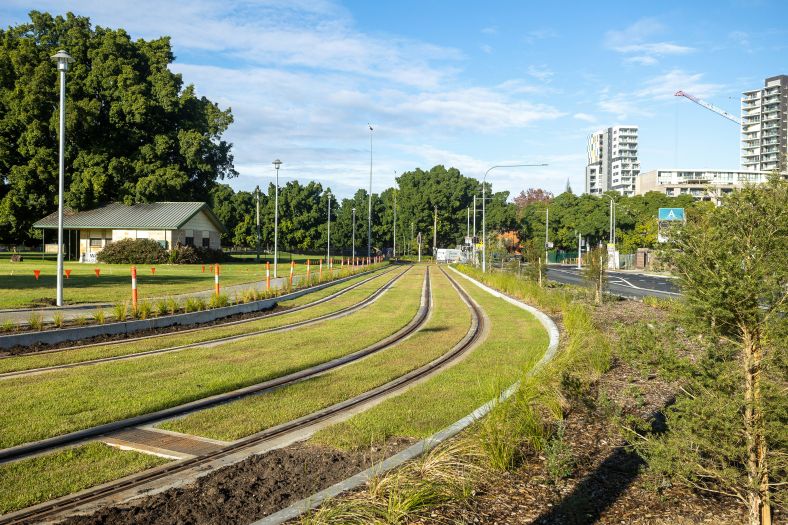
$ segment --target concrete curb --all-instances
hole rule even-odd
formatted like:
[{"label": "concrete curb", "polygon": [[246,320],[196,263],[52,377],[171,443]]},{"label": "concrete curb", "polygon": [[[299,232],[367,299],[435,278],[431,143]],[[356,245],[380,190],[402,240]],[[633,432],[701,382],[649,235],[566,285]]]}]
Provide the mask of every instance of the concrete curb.
[{"label": "concrete curb", "polygon": [[[507,399],[520,387],[518,382],[509,387],[497,398],[486,403],[467,416],[427,438],[388,458],[382,462],[370,468],[325,489],[288,507],[252,523],[251,525],[279,525],[297,517],[319,506],[327,500],[358,487],[372,479],[386,473],[431,450],[441,443],[454,436],[490,412],[498,403]],[[528,374],[530,375],[542,367],[554,357],[559,345],[559,330],[553,321],[545,314],[535,308],[509,297],[450,267],[448,268],[485,291],[531,313],[547,331],[549,336],[549,345],[544,355]]]},{"label": "concrete curb", "polygon": [[257,301],[208,310],[159,317],[143,320],[136,320],[98,325],[5,335],[0,336],[0,349],[6,349],[18,346],[30,346],[40,344],[52,345],[64,342],[77,341],[101,336],[120,335],[153,329],[164,328],[177,325],[191,325],[211,322],[226,317],[235,315],[255,312],[271,308],[279,302],[293,299],[377,270],[375,269],[328,282],[274,298]]}]

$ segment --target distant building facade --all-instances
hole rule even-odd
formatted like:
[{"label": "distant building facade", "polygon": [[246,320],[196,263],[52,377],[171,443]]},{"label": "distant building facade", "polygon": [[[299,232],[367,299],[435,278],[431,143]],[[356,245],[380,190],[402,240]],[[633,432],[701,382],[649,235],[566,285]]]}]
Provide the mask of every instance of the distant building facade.
[{"label": "distant building facade", "polygon": [[788,75],[780,75],[765,79],[764,87],[743,93],[741,101],[741,140],[742,144],[741,157],[741,168],[746,171],[786,171],[786,156],[788,152]]},{"label": "distant building facade", "polygon": [[638,127],[633,125],[619,125],[596,131],[590,135],[587,148],[588,160],[585,176],[585,193],[599,195],[607,191],[613,190],[623,195],[634,196],[636,179],[640,171],[640,165],[638,159]]},{"label": "distant building facade", "polygon": [[[216,249],[221,247],[221,234],[227,231],[205,202],[157,202],[131,205],[115,203],[95,209],[76,212],[67,209],[64,215],[64,238],[72,239],[77,256],[81,260],[92,258],[109,243],[124,239],[151,239],[160,243],[167,250],[179,244]],[[57,230],[58,224],[57,211],[37,222],[32,226],[45,230]],[[52,248],[57,252],[57,243]]]},{"label": "distant building facade", "polygon": [[766,182],[771,172],[767,171],[747,171],[699,169],[667,169],[663,170],[653,170],[641,173],[637,178],[635,186],[635,195],[642,195],[651,191],[656,191],[672,197],[683,195],[690,195],[696,200],[711,201],[718,205],[723,196],[742,187],[747,184],[757,184]]}]

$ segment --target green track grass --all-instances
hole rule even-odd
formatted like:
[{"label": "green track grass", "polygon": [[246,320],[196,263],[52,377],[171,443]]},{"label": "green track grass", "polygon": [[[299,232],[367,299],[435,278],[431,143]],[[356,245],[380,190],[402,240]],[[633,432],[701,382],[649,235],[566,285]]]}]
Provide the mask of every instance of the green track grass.
[{"label": "green track grass", "polygon": [[246,398],[164,423],[158,427],[174,431],[228,441],[235,440],[314,412],[331,405],[356,396],[390,381],[435,359],[452,348],[468,331],[471,320],[470,311],[445,276],[433,268],[431,275],[434,307],[429,320],[422,329],[395,347],[371,355],[359,361],[318,377],[256,396]]},{"label": "green track grass", "polygon": [[[0,359],[0,373],[4,373],[80,362],[102,358],[134,354],[176,346],[210,341],[218,338],[278,327],[288,324],[318,317],[352,305],[366,298],[386,282],[394,278],[400,272],[396,271],[380,275],[371,281],[332,300],[297,312],[287,313],[238,325],[216,326],[210,330],[187,333],[176,332],[138,341],[93,346],[86,348],[37,354],[33,353]],[[368,277],[368,275],[357,277],[351,280],[280,304],[286,307],[294,307],[313,302],[350,286]]]},{"label": "green track grass", "polygon": [[0,515],[69,494],[112,480],[160,465],[170,460],[133,451],[122,451],[100,443],[91,443],[85,445],[49,454],[0,465]]},{"label": "green track grass", "polygon": [[58,370],[44,374],[5,379],[0,384],[0,447],[4,448],[162,409],[257,383],[290,373],[357,351],[393,333],[408,323],[417,312],[420,301],[424,269],[416,267],[410,271],[372,305],[340,319],[291,331],[263,335],[226,343],[124,361],[102,363],[86,367]]},{"label": "green track grass", "polygon": [[425,438],[467,415],[518,379],[540,359],[548,345],[548,335],[536,319],[526,312],[485,292],[461,278],[456,281],[474,298],[487,314],[491,323],[489,336],[461,362],[409,390],[343,422],[324,429],[313,436],[312,442],[344,449],[357,449],[383,443],[389,438],[396,436],[418,438]]},{"label": "green track grass", "polygon": [[[42,260],[27,255],[22,263],[10,263],[10,254],[5,253],[0,261],[0,293],[0,308],[19,308],[39,304],[44,300],[54,301],[56,285],[56,262],[52,260]],[[70,279],[64,279],[64,298],[67,304],[94,303],[114,303],[121,299],[130,300],[130,264],[88,264],[65,262],[64,269],[71,270]],[[138,265],[138,289],[141,299],[150,299],[185,293],[212,290],[214,281],[210,265],[205,265],[205,272],[201,271],[203,265],[179,265],[157,264],[158,265]],[[240,259],[220,265],[222,286],[265,281],[265,260],[256,264],[253,259]],[[320,257],[294,255],[296,274],[305,274],[307,258],[317,262]],[[279,256],[278,275],[285,278],[289,275],[290,262]],[[34,279],[34,270],[41,270],[39,280]],[[94,272],[95,267],[101,269],[101,275],[97,278]],[[157,268],[154,275],[150,270],[151,266]],[[338,261],[335,270],[339,268]]]}]

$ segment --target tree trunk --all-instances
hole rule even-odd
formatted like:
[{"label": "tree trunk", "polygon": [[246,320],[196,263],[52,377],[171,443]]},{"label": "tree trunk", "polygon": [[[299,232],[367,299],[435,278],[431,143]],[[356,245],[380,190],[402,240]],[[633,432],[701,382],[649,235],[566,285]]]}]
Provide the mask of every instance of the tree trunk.
[{"label": "tree trunk", "polygon": [[762,352],[760,334],[756,331],[744,330],[743,335],[745,379],[745,430],[747,441],[747,471],[749,484],[748,493],[749,521],[750,525],[771,525],[771,514],[769,502],[768,472],[767,465],[767,447],[764,424],[761,390],[761,370]]}]

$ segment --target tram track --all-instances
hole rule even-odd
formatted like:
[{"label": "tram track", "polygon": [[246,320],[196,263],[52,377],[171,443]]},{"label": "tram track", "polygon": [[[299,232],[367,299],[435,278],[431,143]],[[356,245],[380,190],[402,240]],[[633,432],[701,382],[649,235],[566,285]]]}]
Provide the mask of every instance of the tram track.
[{"label": "tram track", "polygon": [[[392,395],[438,372],[460,358],[480,341],[486,333],[486,318],[481,308],[446,272],[440,269],[471,311],[472,322],[467,333],[452,349],[429,363],[385,384],[352,398],[313,413],[276,426],[234,442],[216,451],[166,465],[85,491],[7,515],[0,518],[0,525],[37,522],[55,517],[63,513],[117,494],[150,484],[178,474],[200,468],[207,469],[209,464],[290,434],[296,433],[316,424],[352,411],[359,407]],[[265,388],[274,388],[305,379],[396,344],[421,328],[428,318],[432,307],[429,274],[427,269],[422,295],[422,305],[413,321],[395,334],[375,345],[344,358],[345,362],[327,366],[321,371],[302,371],[302,377],[297,378],[292,375],[280,378],[277,386],[270,385]]]},{"label": "tram track", "polygon": [[[159,354],[174,352],[192,348],[209,346],[243,339],[268,333],[276,333],[346,316],[373,304],[379,297],[410,269],[409,267],[381,286],[359,302],[327,314],[285,325],[220,337],[203,341],[146,351],[48,366],[0,373],[0,380],[11,378],[15,378],[65,369],[74,368],[102,363],[127,360]],[[394,270],[387,270],[328,296],[307,304],[266,315],[190,329],[166,334],[147,335],[135,338],[42,351],[23,355],[41,355],[49,353],[70,351],[132,343],[164,336],[190,334],[251,323],[301,311],[323,304],[374,280]],[[9,356],[5,358],[21,356]]]}]

